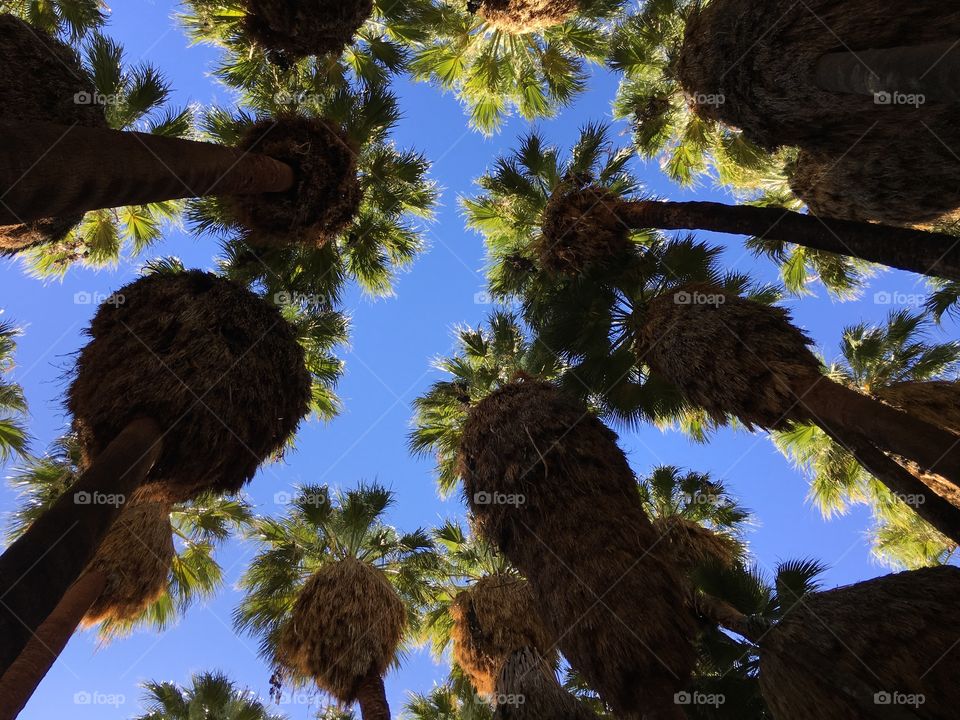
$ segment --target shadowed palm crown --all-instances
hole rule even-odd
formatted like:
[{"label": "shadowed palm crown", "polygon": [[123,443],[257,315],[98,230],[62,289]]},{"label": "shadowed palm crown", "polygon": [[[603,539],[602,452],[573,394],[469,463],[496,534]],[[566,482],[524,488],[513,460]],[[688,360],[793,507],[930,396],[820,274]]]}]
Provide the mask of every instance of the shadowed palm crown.
[{"label": "shadowed palm crown", "polygon": [[[81,48],[81,57],[96,94],[83,101],[102,106],[109,127],[116,130],[130,130],[177,138],[188,138],[192,132],[192,116],[189,108],[178,109],[167,105],[172,88],[159,69],[145,63],[131,65],[126,62],[123,49],[118,43],[98,33],[85,38]],[[79,262],[91,268],[118,264],[125,247],[136,256],[162,237],[164,227],[176,221],[182,204],[176,200],[86,212],[81,222],[50,242],[29,248],[21,255],[30,273],[38,277],[62,277],[73,263]]]},{"label": "shadowed palm crown", "polygon": [[[175,552],[166,589],[136,617],[126,621],[108,618],[98,624],[99,637],[104,642],[126,636],[141,628],[163,631],[184,615],[193,603],[213,597],[223,586],[223,570],[214,557],[216,549],[250,521],[252,514],[248,505],[241,499],[206,494],[190,502],[174,505],[169,516],[174,536]],[[57,440],[44,457],[32,457],[15,469],[9,479],[11,486],[19,492],[21,504],[12,514],[7,534],[10,541],[15,540],[63,494],[70,491],[80,473],[81,451],[75,435],[66,435]]]},{"label": "shadowed palm crown", "polygon": [[143,686],[145,690],[143,701],[144,714],[137,716],[136,720],[193,720],[197,718],[215,718],[219,720],[285,720],[285,716],[273,713],[249,691],[240,688],[223,673],[215,672],[203,672],[192,675],[189,687],[179,686],[172,682],[147,681]]},{"label": "shadowed palm crown", "polygon": [[637,327],[648,302],[689,283],[708,283],[759,302],[772,302],[778,296],[774,288],[755,286],[745,274],[722,272],[717,263],[720,250],[685,236],[671,241],[653,230],[624,230],[627,246],[618,261],[594,263],[573,274],[551,272],[542,265],[542,252],[551,250],[554,241],[545,237],[542,227],[550,198],[573,185],[596,198],[597,207],[642,198],[639,185],[626,169],[631,153],[627,149],[611,150],[605,126],[586,126],[566,159],[535,134],[527,135],[512,155],[496,159],[493,169],[477,181],[483,194],[463,200],[469,227],[482,233],[487,244],[489,289],[496,298],[521,302],[523,316],[536,333],[539,342],[565,359],[576,382],[566,383],[604,413],[620,420],[636,421],[642,418],[665,424],[678,422],[694,436],[702,438],[711,425],[700,412],[682,401],[676,389],[638,363],[635,348]]},{"label": "shadowed palm crown", "polygon": [[[948,562],[956,548],[952,542],[939,533],[865,470],[844,447],[831,440],[822,430],[811,424],[800,424],[790,431],[774,433],[773,439],[777,447],[806,473],[810,480],[810,498],[826,518],[845,513],[851,504],[868,503],[873,511],[874,523],[871,533],[873,554],[882,562],[895,568],[915,568]],[[861,392],[883,396],[883,390],[898,383],[956,379],[960,364],[960,342],[933,342],[926,336],[930,329],[930,321],[924,314],[901,310],[891,312],[885,323],[878,325],[859,324],[845,328],[840,345],[841,359],[828,367],[833,379]]]},{"label": "shadowed palm crown", "polygon": [[526,119],[552,116],[586,88],[586,60],[602,64],[608,41],[608,20],[619,11],[623,0],[588,0],[566,4],[577,6],[576,11],[554,25],[524,27],[485,19],[484,2],[465,3],[460,0],[436,0],[427,19],[429,38],[417,51],[409,66],[415,78],[434,82],[445,90],[452,90],[466,107],[472,126],[486,134],[496,131],[508,115],[515,111]]},{"label": "shadowed palm crown", "polygon": [[472,406],[519,374],[550,380],[561,374],[561,369],[555,356],[537,343],[529,340],[517,318],[508,312],[499,311],[491,314],[485,325],[477,328],[460,327],[455,330],[457,348],[453,355],[437,359],[434,366],[451,377],[432,384],[426,392],[414,400],[414,427],[409,436],[410,447],[415,453],[435,455],[438,487],[442,495],[447,495],[454,490],[459,480],[456,465],[464,423]]},{"label": "shadowed palm crown", "polygon": [[[290,496],[290,507],[281,518],[258,518],[252,523],[251,537],[260,545],[260,551],[242,577],[240,586],[246,594],[233,614],[236,628],[259,638],[261,655],[271,662],[275,662],[281,636],[300,592],[310,577],[320,568],[353,557],[383,572],[404,601],[407,611],[407,630],[414,636],[418,630],[418,609],[426,600],[423,580],[427,573],[435,573],[437,563],[432,540],[424,529],[402,534],[384,522],[383,515],[394,502],[394,493],[377,485],[363,485],[353,490],[331,492],[326,486],[304,485],[294,489]],[[310,678],[294,678],[295,682],[306,682]]]}]

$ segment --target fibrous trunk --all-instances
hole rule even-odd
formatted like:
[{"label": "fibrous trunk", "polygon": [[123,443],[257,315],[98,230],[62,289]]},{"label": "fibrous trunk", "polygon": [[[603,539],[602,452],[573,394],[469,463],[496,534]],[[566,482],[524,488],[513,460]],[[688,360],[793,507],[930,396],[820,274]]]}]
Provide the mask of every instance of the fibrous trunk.
[{"label": "fibrous trunk", "polygon": [[501,670],[496,683],[496,707],[494,715],[495,720],[542,720],[548,718],[552,720],[597,720],[597,716],[585,705],[560,685],[550,664],[533,648],[525,648],[512,653]]},{"label": "fibrous trunk", "polygon": [[944,720],[955,717],[960,698],[955,676],[960,658],[960,613],[956,608],[956,598],[960,596],[960,570],[950,565],[895,574],[803,597],[760,641],[760,686],[775,720],[872,720],[876,718],[918,718]]},{"label": "fibrous trunk", "polygon": [[550,384],[525,379],[502,387],[473,408],[465,426],[459,462],[469,504],[481,533],[504,553],[529,581],[541,611],[566,658],[619,714],[672,710],[674,694],[686,685],[694,662],[695,623],[679,572],[661,552],[659,537],[644,512],[636,491],[636,481],[612,432],[582,406],[568,399]]},{"label": "fibrous trunk", "polygon": [[361,680],[356,693],[357,701],[360,707],[362,720],[391,720],[390,712],[386,697],[383,679],[377,671],[372,671]]},{"label": "fibrous trunk", "polygon": [[498,30],[512,34],[519,34],[535,32],[563,23],[578,11],[580,4],[579,0],[472,0],[467,6]]}]

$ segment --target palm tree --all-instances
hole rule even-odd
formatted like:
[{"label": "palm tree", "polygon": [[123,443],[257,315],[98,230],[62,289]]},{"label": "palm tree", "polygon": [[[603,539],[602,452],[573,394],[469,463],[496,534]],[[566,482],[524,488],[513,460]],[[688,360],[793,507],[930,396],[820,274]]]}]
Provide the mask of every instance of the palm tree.
[{"label": "palm tree", "polygon": [[[716,266],[717,250],[688,238],[667,242],[658,236],[625,230],[616,214],[607,212],[615,200],[587,205],[591,225],[563,235],[557,229],[570,226],[588,201],[582,193],[562,202],[564,178],[595,176],[590,194],[613,198],[634,185],[623,169],[623,153],[602,157],[603,131],[586,131],[567,162],[561,166],[554,150],[524,164],[541,142],[533,135],[512,158],[499,161],[496,172],[479,181],[488,194],[466,202],[470,225],[485,233],[491,258],[490,283],[495,297],[522,299],[526,318],[546,346],[562,354],[592,393],[602,395],[605,408],[628,417],[656,417],[685,405],[703,409],[716,424],[733,415],[747,427],[782,428],[793,422],[816,422],[822,429],[839,437],[896,492],[926,494],[925,516],[947,535],[960,537],[955,511],[879,451],[894,452],[957,482],[960,467],[952,468],[956,435],[846,388],[824,377],[819,360],[808,350],[809,339],[791,324],[785,310],[761,304],[776,298],[769,288],[751,290],[749,278],[735,274],[723,275]],[[680,399],[664,398],[663,385],[671,386]]]},{"label": "palm tree", "polygon": [[64,35],[73,41],[78,40],[91,31],[95,31],[102,27],[106,20],[106,6],[103,0],[8,0],[4,3],[5,11],[14,14],[49,35]]},{"label": "palm tree", "polygon": [[[245,284],[263,287],[267,296],[314,299],[313,304],[338,303],[345,281],[353,279],[371,296],[391,295],[394,275],[409,265],[423,247],[423,223],[430,219],[437,196],[436,185],[428,179],[429,162],[417,151],[396,148],[389,135],[400,115],[395,97],[382,90],[370,90],[361,92],[343,91],[326,97],[307,93],[295,106],[299,115],[325,123],[340,139],[342,163],[351,167],[349,175],[354,182],[349,191],[333,197],[326,212],[336,221],[328,223],[323,242],[292,246],[284,241],[284,229],[267,236],[252,237],[243,221],[219,200],[208,199],[194,203],[186,215],[198,232],[210,232],[224,239],[225,246],[221,267],[225,275]],[[253,119],[215,109],[201,123],[206,136],[224,144],[236,144]],[[276,98],[265,92],[254,106],[270,114],[276,107]],[[343,198],[349,196],[351,204],[345,209]]]},{"label": "palm tree", "polygon": [[431,80],[445,90],[452,90],[466,107],[473,127],[486,134],[496,131],[508,115],[515,111],[527,119],[552,116],[585,89],[587,75],[584,61],[602,64],[609,36],[608,22],[621,8],[623,0],[563,0],[557,3],[538,0],[472,0],[466,3],[456,0],[439,0],[425,19],[430,34],[417,50],[410,66],[414,79]]},{"label": "palm tree", "polygon": [[145,713],[137,716],[136,720],[192,720],[199,717],[223,720],[285,720],[285,716],[269,712],[267,706],[249,691],[241,689],[222,672],[200,672],[192,675],[189,687],[179,686],[172,682],[149,681],[144,683],[145,695],[143,699]]},{"label": "palm tree", "polygon": [[[69,219],[41,221],[30,233],[30,225],[21,225],[5,232],[8,237],[19,231],[19,241],[6,243],[11,250],[17,249],[32,273],[40,277],[62,276],[73,263],[79,261],[94,268],[115,264],[124,246],[129,246],[135,256],[161,237],[165,224],[174,221],[180,210],[177,202],[162,202],[144,205],[92,211],[84,215],[79,223],[71,225]],[[83,45],[83,69],[92,82],[89,104],[101,106],[108,127],[117,130],[142,130],[159,136],[181,138],[188,137],[192,130],[191,110],[166,107],[171,87],[159,70],[148,64],[129,65],[125,62],[123,48],[111,39],[94,33]]]},{"label": "palm tree", "polygon": [[424,636],[431,641],[433,654],[439,658],[451,643],[453,662],[468,678],[478,697],[496,708],[494,718],[548,717],[575,720],[594,720],[594,716],[558,684],[555,667],[557,659],[554,641],[542,618],[529,585],[498,552],[481,539],[467,535],[459,524],[448,521],[433,531],[436,543],[444,552],[441,573],[431,588],[431,602],[424,616]]},{"label": "palm tree", "polygon": [[549,380],[558,378],[562,373],[556,357],[542,346],[528,340],[517,318],[509,312],[498,311],[490,314],[485,327],[472,328],[464,326],[456,329],[457,351],[451,356],[436,360],[436,367],[451,377],[433,384],[425,393],[414,400],[414,427],[409,436],[410,448],[417,454],[431,454],[435,456],[438,488],[442,496],[447,496],[457,488],[460,478],[457,459],[465,421],[472,406],[500,387],[509,383],[517,374]]},{"label": "palm tree", "polygon": [[417,632],[416,608],[425,598],[421,585],[424,574],[436,565],[430,536],[422,530],[401,534],[383,522],[383,515],[393,502],[393,493],[375,484],[331,495],[326,486],[306,486],[298,488],[287,515],[279,519],[257,519],[251,533],[263,548],[240,580],[246,594],[234,616],[236,628],[259,637],[261,655],[275,667],[274,684],[276,692],[286,679],[300,685],[312,681],[342,703],[358,702],[364,719],[390,720],[382,676],[395,661],[406,631]]},{"label": "palm tree", "polygon": [[78,355],[76,376],[70,388],[67,401],[82,448],[83,475],[0,558],[0,586],[7,589],[0,622],[5,638],[0,666],[4,671],[88,564],[128,498],[141,488],[145,499],[180,503],[205,491],[236,492],[251,479],[261,463],[283,447],[308,409],[311,382],[301,346],[277,309],[234,283],[200,271],[148,275],[122,288],[100,307],[90,327],[91,342]]},{"label": "palm tree", "polygon": [[693,667],[695,624],[681,575],[643,509],[632,472],[614,434],[577,401],[551,384],[529,378],[503,385],[474,406],[466,419],[460,447],[459,465],[466,497],[479,533],[490,542],[529,580],[535,599],[564,656],[618,714],[649,713],[651,717],[677,717],[674,694],[685,687]]},{"label": "palm tree", "polygon": [[[819,717],[828,719],[878,717],[877,706],[891,703],[883,699],[897,694],[900,707],[918,694],[922,699],[900,716],[949,717],[958,699],[948,679],[958,631],[958,617],[947,604],[960,586],[960,569],[950,566],[915,570],[889,575],[822,592],[816,578],[824,569],[817,562],[803,561],[779,566],[774,589],[756,572],[725,572],[703,580],[717,596],[728,598],[707,609],[707,615],[754,644],[752,654],[759,673],[759,685],[774,717],[780,720]],[[891,622],[890,609],[895,606],[901,611],[896,621]]]},{"label": "palm tree", "polygon": [[[826,518],[845,511],[850,503],[867,503],[874,513],[873,552],[877,558],[896,567],[913,568],[947,562],[957,545],[915,514],[906,497],[895,495],[865,470],[849,452],[813,424],[805,423],[772,434],[778,448],[807,472],[811,481],[810,497]],[[908,412],[923,413],[917,389],[931,386],[950,405],[950,396],[937,380],[955,374],[960,365],[960,344],[955,342],[931,343],[924,337],[930,327],[925,314],[902,310],[891,312],[883,325],[872,326],[862,323],[845,329],[840,347],[842,359],[828,368],[831,377],[857,391],[889,401]],[[934,408],[935,416],[919,415],[941,426],[950,414]],[[907,403],[896,396],[897,391],[907,391]]]},{"label": "palm tree", "polygon": [[479,699],[469,681],[460,674],[454,668],[451,673],[451,677],[446,684],[436,687],[427,694],[413,694],[405,706],[405,712],[400,716],[406,720],[493,720],[493,710],[489,704]]},{"label": "palm tree", "polygon": [[7,374],[15,368],[14,355],[16,348],[16,339],[22,331],[9,322],[1,322],[0,327],[0,378],[0,462],[4,462],[15,456],[25,457],[27,452],[28,434],[24,421],[28,409],[22,386],[8,379]]}]

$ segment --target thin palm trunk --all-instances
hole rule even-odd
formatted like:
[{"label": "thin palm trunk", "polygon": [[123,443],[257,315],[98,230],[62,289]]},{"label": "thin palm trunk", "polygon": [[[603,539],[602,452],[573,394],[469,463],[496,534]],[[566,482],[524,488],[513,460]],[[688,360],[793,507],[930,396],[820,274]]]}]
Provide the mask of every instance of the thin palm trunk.
[{"label": "thin palm trunk", "polygon": [[861,222],[818,217],[777,208],[731,205],[707,202],[633,201],[618,204],[615,211],[618,217],[631,228],[686,229],[774,238],[814,249],[852,257],[930,276],[960,280],[960,240],[947,234]]},{"label": "thin palm trunk", "polygon": [[876,96],[878,104],[890,104],[897,101],[896,94],[924,96],[916,99],[918,104],[931,101],[940,102],[957,102],[960,98],[960,43],[953,41],[890,48],[829,53],[821,57],[816,66],[816,82],[820,88],[833,92]]},{"label": "thin palm trunk", "polygon": [[363,720],[391,720],[390,712],[386,697],[384,683],[381,675],[372,669],[361,681],[356,694],[356,698],[359,705]]},{"label": "thin palm trunk", "polygon": [[100,596],[106,584],[106,574],[102,571],[92,571],[86,573],[71,586],[53,611],[33,635],[20,655],[0,679],[0,720],[13,720],[23,709],[45,676],[65,647],[90,608]]},{"label": "thin palm trunk", "polygon": [[162,449],[162,435],[159,426],[151,419],[140,419],[130,423],[106,448],[70,490],[62,496],[15,542],[0,557],[0,663],[0,674],[5,673],[40,626],[44,622],[87,566],[129,497],[142,484]]},{"label": "thin palm trunk", "polygon": [[24,125],[4,123],[0,128],[0,225],[28,222],[49,217],[73,216],[90,210],[144,204],[180,198],[284,192],[294,185],[294,172],[290,166],[261,154],[246,152],[218,145],[149,134],[88,127],[41,124]]}]

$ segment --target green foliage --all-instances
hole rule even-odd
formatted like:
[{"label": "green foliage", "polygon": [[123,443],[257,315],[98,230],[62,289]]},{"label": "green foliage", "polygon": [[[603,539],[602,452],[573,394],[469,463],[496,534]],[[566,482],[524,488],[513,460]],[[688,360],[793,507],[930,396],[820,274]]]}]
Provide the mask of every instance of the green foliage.
[{"label": "green foliage", "polygon": [[145,713],[137,716],[136,720],[195,720],[200,717],[221,720],[285,720],[285,716],[269,712],[267,706],[247,690],[241,689],[222,672],[203,672],[192,675],[190,687],[179,686],[171,682],[146,681],[143,685],[145,692],[143,702]]},{"label": "green foliage", "polygon": [[[252,516],[250,508],[243,500],[207,494],[187,503],[174,505],[170,517],[174,537],[175,551],[168,585],[164,593],[138,616],[130,621],[103,621],[98,628],[99,639],[104,643],[130,634],[141,627],[161,632],[185,614],[194,603],[214,596],[222,586],[223,572],[215,557],[216,549],[249,523]],[[27,458],[21,466],[14,469],[9,481],[20,497],[20,505],[12,514],[7,534],[11,541],[22,535],[31,524],[65,493],[70,492],[80,473],[81,450],[76,436],[66,435],[57,440],[45,456]]]},{"label": "green foliage", "polygon": [[103,0],[5,0],[2,6],[3,12],[8,12],[21,18],[35,27],[53,35],[62,35],[73,41],[77,41],[90,32],[98,30],[106,21],[106,6]]},{"label": "green foliage", "polygon": [[425,393],[414,400],[414,427],[409,436],[410,447],[416,454],[431,454],[435,456],[438,487],[442,495],[449,495],[455,488],[459,480],[456,467],[458,450],[466,417],[470,407],[519,374],[548,380],[557,377],[561,370],[555,357],[540,344],[529,340],[517,318],[511,313],[500,311],[491,314],[485,325],[477,328],[462,327],[455,329],[456,349],[451,356],[437,359],[434,366],[451,377],[431,385]]},{"label": "green foliage", "polygon": [[[123,49],[117,42],[99,34],[92,34],[83,42],[81,53],[84,67],[92,80],[96,93],[95,100],[103,106],[109,127],[118,130],[134,130],[171,137],[187,138],[192,134],[192,117],[190,108],[175,109],[167,105],[172,88],[159,69],[143,62],[132,66],[126,62]],[[62,278],[73,263],[95,268],[115,266],[126,247],[134,257],[146,250],[161,237],[166,227],[176,223],[182,204],[178,201],[164,201],[157,203],[91,211],[59,241],[30,248],[21,254],[30,274],[40,278]]]},{"label": "green foliage", "polygon": [[549,117],[570,103],[586,86],[588,61],[601,64],[609,38],[608,20],[619,11],[623,0],[590,0],[581,3],[577,14],[558,24],[525,32],[496,28],[479,14],[473,14],[461,0],[438,0],[425,16],[428,38],[419,44],[410,65],[414,79],[431,81],[442,89],[454,92],[468,112],[471,126],[487,135],[495,132],[513,111],[526,119]]},{"label": "green foliage", "polygon": [[10,380],[7,376],[15,367],[14,356],[16,349],[16,339],[21,333],[20,329],[7,322],[0,322],[0,462],[4,462],[14,457],[26,457],[28,440],[28,434],[25,422],[28,409],[22,386]]},{"label": "green foliage", "polygon": [[478,696],[463,673],[454,667],[446,684],[435,687],[427,694],[412,693],[400,717],[404,720],[493,720],[494,711],[489,704]]},{"label": "green foliage", "polygon": [[376,484],[362,484],[355,489],[332,492],[327,486],[305,485],[295,488],[286,514],[279,518],[260,517],[253,521],[249,535],[258,545],[259,552],[243,575],[239,585],[245,594],[234,614],[234,627],[259,639],[261,656],[270,662],[274,661],[278,641],[299,593],[311,575],[325,565],[353,557],[381,570],[396,588],[408,610],[407,630],[411,638],[419,633],[419,609],[427,600],[424,578],[436,571],[438,559],[429,532],[420,529],[403,534],[385,523],[384,516],[394,501],[394,493]]},{"label": "green foliage", "polygon": [[[874,526],[871,532],[874,556],[880,561],[895,568],[914,568],[945,563],[952,557],[956,546],[918,517],[916,513],[859,465],[849,452],[813,424],[798,424],[789,430],[774,433],[772,437],[777,447],[807,475],[810,481],[810,498],[825,517],[846,513],[851,504],[868,504],[873,512]],[[842,360],[829,368],[830,375],[839,382],[864,393],[870,393],[900,382],[955,378],[960,367],[960,342],[931,342],[925,337],[930,327],[929,318],[922,313],[900,310],[891,312],[884,324],[873,326],[863,323],[845,328],[840,345]]]}]

